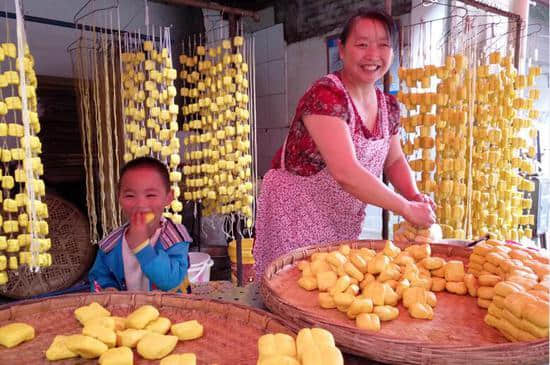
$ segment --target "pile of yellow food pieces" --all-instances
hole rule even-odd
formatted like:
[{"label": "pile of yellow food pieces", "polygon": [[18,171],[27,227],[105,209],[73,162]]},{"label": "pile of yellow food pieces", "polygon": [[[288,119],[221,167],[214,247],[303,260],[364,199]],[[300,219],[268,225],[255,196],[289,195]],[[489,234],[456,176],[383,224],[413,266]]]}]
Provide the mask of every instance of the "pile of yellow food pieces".
[{"label": "pile of yellow food pieces", "polygon": [[433,224],[428,228],[418,228],[406,221],[402,221],[394,226],[394,233],[393,237],[395,242],[407,242],[413,244],[423,244],[428,243],[441,242],[444,236],[447,237],[447,235],[444,235],[442,229],[443,227],[438,224]]},{"label": "pile of yellow food pieces", "polygon": [[[196,357],[194,353],[174,354],[170,355],[179,341],[193,340],[202,337],[204,329],[202,325],[195,320],[172,324],[170,319],[161,316],[158,310],[154,306],[144,305],[138,308],[125,318],[114,316],[106,309],[95,301],[88,305],[75,309],[75,317],[83,326],[81,334],[63,335],[57,335],[45,353],[47,359],[51,361],[80,357],[87,359],[99,358],[99,365],[133,365],[133,348],[136,348],[138,354],[146,360],[155,360],[162,359],[160,365],[196,365]],[[34,327],[24,323],[13,323],[0,328],[0,344],[9,348],[34,338]]]},{"label": "pile of yellow food pieces", "polygon": [[446,291],[455,294],[477,297],[477,305],[489,310],[484,322],[497,328],[510,341],[520,341],[548,337],[550,274],[550,259],[545,254],[496,240],[488,240],[475,245],[466,268],[463,261],[431,256],[430,244],[411,245],[402,250],[388,240],[380,253],[368,248],[353,249],[348,245],[342,245],[335,251],[313,253],[309,260],[300,261],[297,266],[302,272],[297,284],[308,291],[319,290],[318,303],[324,309],[337,309],[355,321],[357,328],[379,332],[381,322],[396,319],[399,315],[398,303],[400,299],[412,318],[432,320],[437,302],[435,292]]},{"label": "pile of yellow food pieces", "polygon": [[288,334],[280,333],[263,335],[258,340],[258,348],[259,356],[257,365],[344,365],[342,353],[335,345],[333,335],[328,331],[321,328],[304,328],[299,331],[296,339]]}]

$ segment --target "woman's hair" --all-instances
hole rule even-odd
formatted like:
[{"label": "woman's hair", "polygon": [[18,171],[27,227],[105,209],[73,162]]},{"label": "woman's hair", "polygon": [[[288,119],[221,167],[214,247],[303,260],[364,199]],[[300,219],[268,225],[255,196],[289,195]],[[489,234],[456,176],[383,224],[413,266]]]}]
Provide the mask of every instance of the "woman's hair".
[{"label": "woman's hair", "polygon": [[346,21],[343,28],[339,38],[342,44],[345,44],[348,38],[351,31],[357,20],[362,19],[372,19],[377,20],[384,24],[387,28],[391,43],[393,49],[395,50],[397,42],[398,31],[397,26],[392,17],[385,12],[381,10],[377,10],[361,7]]},{"label": "woman's hair", "polygon": [[150,157],[139,157],[130,161],[122,167],[120,172],[120,176],[118,185],[119,191],[121,186],[121,182],[124,175],[128,171],[140,168],[149,168],[156,171],[160,175],[164,185],[169,192],[170,188],[170,184],[169,173],[167,168],[165,164],[154,158]]}]

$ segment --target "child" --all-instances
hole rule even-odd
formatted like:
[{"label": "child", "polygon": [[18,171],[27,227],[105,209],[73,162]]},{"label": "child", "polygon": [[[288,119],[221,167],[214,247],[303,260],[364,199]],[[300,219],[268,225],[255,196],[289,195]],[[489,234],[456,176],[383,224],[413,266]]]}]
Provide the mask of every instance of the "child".
[{"label": "child", "polygon": [[186,273],[189,267],[188,250],[191,239],[184,226],[162,217],[163,209],[173,201],[173,194],[170,188],[169,175],[166,166],[156,159],[148,157],[140,157],[127,163],[121,170],[118,191],[121,208],[128,222],[112,232],[99,243],[99,250],[94,264],[89,273],[91,291],[112,290],[146,291],[151,290],[175,291],[190,292]]}]

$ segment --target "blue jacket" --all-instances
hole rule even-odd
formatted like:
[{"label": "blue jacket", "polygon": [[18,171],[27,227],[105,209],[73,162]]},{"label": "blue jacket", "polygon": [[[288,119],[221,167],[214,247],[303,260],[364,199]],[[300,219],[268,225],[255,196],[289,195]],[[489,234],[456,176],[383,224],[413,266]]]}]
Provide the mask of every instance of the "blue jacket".
[{"label": "blue jacket", "polygon": [[[162,219],[161,233],[158,240],[153,247],[148,241],[138,247],[134,252],[144,274],[149,279],[150,285],[149,290],[159,289],[165,291],[176,291],[189,292],[190,289],[187,274],[189,266],[188,251],[191,239],[183,226],[175,223],[168,219]],[[99,243],[99,249],[93,266],[89,273],[90,288],[92,292],[111,287],[120,290],[126,290],[122,253],[122,239],[127,226],[126,224],[111,233]]]}]

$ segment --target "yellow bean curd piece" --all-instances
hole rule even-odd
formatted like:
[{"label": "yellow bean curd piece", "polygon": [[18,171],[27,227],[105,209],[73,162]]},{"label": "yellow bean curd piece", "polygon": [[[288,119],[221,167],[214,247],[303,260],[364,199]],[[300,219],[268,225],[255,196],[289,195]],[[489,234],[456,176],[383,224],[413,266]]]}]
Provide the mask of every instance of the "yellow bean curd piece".
[{"label": "yellow bean curd piece", "polygon": [[320,292],[318,296],[319,306],[320,304],[321,308],[328,309],[336,308],[336,304],[334,301],[333,297],[328,293],[324,292]]},{"label": "yellow bean curd piece", "polygon": [[432,285],[431,290],[435,292],[440,292],[444,290],[445,290],[446,282],[444,278],[436,277],[432,277]]},{"label": "yellow bean curd piece", "polygon": [[300,365],[300,362],[296,359],[292,357],[284,355],[276,355],[265,358],[261,359],[263,360],[258,360],[257,365]]},{"label": "yellow bean curd piece", "polygon": [[399,311],[397,307],[389,306],[390,305],[385,305],[383,306],[378,306],[374,307],[373,312],[374,313],[380,318],[380,321],[386,321],[393,320],[398,317],[399,313]]},{"label": "yellow bean curd piece", "polygon": [[334,347],[335,343],[333,335],[328,331],[324,329],[320,328],[304,328],[299,331],[296,340],[296,344],[297,356],[298,360],[301,360],[304,352],[307,348],[314,346],[330,346]]},{"label": "yellow bean curd piece", "polygon": [[447,262],[445,266],[445,278],[447,282],[461,282],[463,281],[465,272],[464,271],[464,266],[462,261],[454,260],[452,260]]},{"label": "yellow bean curd piece", "polygon": [[116,346],[116,334],[113,329],[107,328],[95,323],[85,325],[82,331],[83,335],[95,338],[106,344],[110,348]]},{"label": "yellow bean curd piece", "polygon": [[0,344],[8,348],[11,348],[16,346],[23,342],[31,340],[35,337],[35,331],[33,327],[25,323],[13,323],[0,327]]},{"label": "yellow bean curd piece", "polygon": [[204,328],[198,321],[194,320],[189,320],[191,321],[182,322],[175,324],[171,326],[171,333],[176,336],[181,340],[193,340],[202,337],[204,332]]},{"label": "yellow bean curd piece", "polygon": [[145,330],[139,330],[130,328],[122,331],[117,332],[117,346],[123,346],[132,348],[136,347],[138,342],[149,332]]},{"label": "yellow bean curd piece", "polygon": [[152,212],[146,212],[144,216],[145,223],[147,224],[151,222],[152,222],[155,217],[155,214]]},{"label": "yellow bean curd piece", "polygon": [[302,355],[302,365],[343,365],[344,363],[342,354],[338,348],[333,346],[320,345],[322,346],[311,347],[305,349]]},{"label": "yellow bean curd piece", "polygon": [[372,331],[376,331],[374,332],[380,331],[381,326],[380,323],[380,319],[377,314],[371,313],[360,313],[356,318],[356,326],[361,329]]},{"label": "yellow bean curd piece", "polygon": [[430,305],[421,303],[419,302],[414,302],[409,308],[409,313],[413,318],[424,319],[429,319],[429,320],[433,319],[433,315],[434,313],[432,308]]},{"label": "yellow bean curd piece", "polygon": [[493,287],[502,280],[499,276],[491,274],[486,274],[484,275],[480,275],[478,278],[478,282],[480,286]]},{"label": "yellow bean curd piece", "polygon": [[159,317],[155,320],[150,322],[145,328],[145,330],[161,334],[165,334],[169,331],[171,326],[171,322],[168,318],[164,317]]},{"label": "yellow bean curd piece", "polygon": [[100,365],[133,365],[133,353],[131,349],[127,347],[119,347],[115,348],[112,348],[108,350],[100,356],[98,363]]},{"label": "yellow bean curd piece", "polygon": [[258,344],[259,360],[260,360],[275,356],[283,356],[296,357],[297,353],[296,347],[296,343],[293,337],[287,334],[281,333],[274,334],[266,334],[261,336],[258,340]]},{"label": "yellow bean curd piece", "polygon": [[56,335],[46,352],[46,358],[51,361],[66,359],[76,357],[79,355],[66,348],[65,341],[68,336]]},{"label": "yellow bean curd piece", "polygon": [[193,353],[184,353],[182,354],[173,354],[168,356],[164,358],[160,361],[160,365],[196,365],[196,355]]},{"label": "yellow bean curd piece", "polygon": [[304,289],[310,291],[317,289],[317,281],[315,277],[307,276],[302,276],[298,281],[298,285]]},{"label": "yellow bean curd piece", "polygon": [[362,313],[369,313],[373,311],[373,303],[371,299],[370,298],[366,298],[356,297],[353,301],[351,305],[350,305],[346,314],[347,314],[348,318],[352,319],[356,318],[356,316]]},{"label": "yellow bean curd piece", "polygon": [[77,308],[74,313],[77,320],[83,325],[89,320],[95,317],[105,317],[110,316],[111,313],[97,302],[93,302],[88,305]]},{"label": "yellow bean curd piece", "polygon": [[145,335],[137,344],[137,352],[144,358],[150,360],[160,359],[166,356],[173,351],[178,341],[178,336],[164,335],[150,332]]},{"label": "yellow bean curd piece", "polygon": [[467,287],[463,281],[457,282],[447,281],[446,284],[446,289],[448,292],[460,295],[464,295],[468,293]]},{"label": "yellow bean curd piece", "polygon": [[428,270],[435,270],[440,268],[444,266],[446,262],[443,258],[437,257],[429,257],[422,259],[419,264]]},{"label": "yellow bean curd piece", "polygon": [[101,326],[109,329],[114,330],[116,329],[116,325],[115,318],[113,317],[94,317],[87,321],[84,325],[84,326],[88,326],[92,325],[97,326]]},{"label": "yellow bean curd piece", "polygon": [[151,305],[144,305],[133,311],[130,315],[127,316],[126,320],[126,324],[127,328],[142,329],[146,327],[150,322],[158,318],[160,314],[156,308]]},{"label": "yellow bean curd piece", "polygon": [[324,292],[328,291],[329,289],[335,285],[338,278],[337,274],[333,271],[324,271],[322,272],[318,272],[316,275],[318,290]]},{"label": "yellow bean curd piece", "polygon": [[87,359],[97,358],[98,357],[108,350],[108,346],[99,340],[92,337],[77,334],[68,336],[65,340],[65,345],[71,352],[75,353],[84,358]]}]

